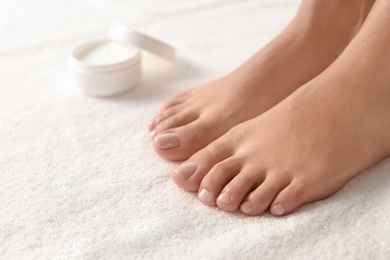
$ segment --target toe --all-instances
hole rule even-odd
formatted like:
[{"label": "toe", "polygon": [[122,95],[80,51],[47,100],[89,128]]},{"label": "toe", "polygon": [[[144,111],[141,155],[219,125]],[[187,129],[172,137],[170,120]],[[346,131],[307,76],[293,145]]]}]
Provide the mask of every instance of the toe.
[{"label": "toe", "polygon": [[153,145],[156,153],[167,160],[178,161],[186,160],[187,159],[196,152],[205,147],[219,136],[221,128],[213,127],[216,124],[200,118],[185,125],[163,131],[155,135],[153,139]]},{"label": "toe", "polygon": [[227,205],[231,203],[232,199],[230,193],[220,194],[222,190],[240,171],[241,165],[241,161],[233,157],[231,157],[214,165],[210,171],[205,175],[201,183],[198,196],[200,200],[204,203],[208,205],[216,205],[216,201],[219,194],[221,198],[218,201],[224,201]]},{"label": "toe", "polygon": [[204,178],[214,166],[223,161],[227,158],[231,156],[232,153],[228,145],[224,146],[217,140],[217,141],[210,144],[210,145],[194,154],[189,160],[183,163],[178,167],[174,170],[171,176],[176,185],[188,191],[199,191],[200,184]]},{"label": "toe", "polygon": [[182,103],[188,99],[188,97],[189,93],[193,90],[189,90],[182,92],[178,94],[169,100],[161,107],[161,111],[167,109],[171,107],[176,106]]},{"label": "toe", "polygon": [[[220,209],[227,211],[236,211],[239,207],[241,203],[248,193],[253,190],[253,188],[257,186],[264,180],[265,172],[254,171],[251,169],[243,168],[235,178],[230,181],[223,189],[217,199],[217,204]],[[241,166],[244,160],[241,159],[240,162]]]},{"label": "toe", "polygon": [[180,112],[162,120],[156,125],[154,129],[155,133],[158,133],[172,128],[176,128],[181,126],[186,125],[198,119],[198,115],[194,113],[188,112],[183,112]]},{"label": "toe", "polygon": [[149,124],[149,130],[154,130],[157,125],[161,122],[168,118],[173,116],[183,111],[183,106],[178,105],[176,106],[171,107],[164,109],[162,109],[152,120]]},{"label": "toe", "polygon": [[265,181],[261,183],[258,187],[245,198],[241,204],[240,209],[242,213],[253,216],[255,215],[259,215],[265,212],[272,202],[277,194],[281,190],[289,184],[289,180],[283,180],[274,178],[270,176],[266,178],[265,177]]},{"label": "toe", "polygon": [[286,215],[291,213],[295,210],[300,206],[311,201],[318,199],[313,195],[309,186],[305,185],[304,182],[298,181],[294,181],[284,189],[277,195],[272,204],[270,208],[271,213],[276,216],[281,216]]}]

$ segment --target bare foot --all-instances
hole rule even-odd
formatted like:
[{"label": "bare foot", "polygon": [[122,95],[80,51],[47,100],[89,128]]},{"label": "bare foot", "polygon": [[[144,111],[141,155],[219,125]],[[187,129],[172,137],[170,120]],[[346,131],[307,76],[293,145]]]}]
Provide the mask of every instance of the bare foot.
[{"label": "bare foot", "polygon": [[384,1],[374,6],[375,13],[369,17],[362,30],[336,62],[319,76],[302,87],[276,106],[260,116],[236,126],[224,135],[195,154],[172,173],[172,178],[177,185],[188,191],[198,191],[199,200],[208,205],[217,205],[221,210],[232,211],[239,209],[244,213],[250,215],[259,215],[269,208],[271,213],[278,216],[291,213],[303,204],[325,198],[336,192],[351,178],[369,166],[374,164],[390,154],[390,62],[390,2]]},{"label": "bare foot", "polygon": [[286,97],[299,87],[320,73],[336,59],[357,32],[371,7],[368,3],[374,1],[357,1],[353,0],[339,1],[326,1],[304,0],[296,16],[287,28],[269,44],[251,59],[235,71],[227,76],[198,88],[179,94],[166,104],[151,123],[149,128],[155,149],[158,154],[168,160],[186,160],[194,153],[222,135],[235,125],[255,117],[268,110]]}]

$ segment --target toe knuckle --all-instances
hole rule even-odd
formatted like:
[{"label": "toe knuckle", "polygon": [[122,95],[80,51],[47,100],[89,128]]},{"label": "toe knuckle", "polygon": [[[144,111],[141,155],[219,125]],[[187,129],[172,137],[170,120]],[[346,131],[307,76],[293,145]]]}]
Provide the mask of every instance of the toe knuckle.
[{"label": "toe knuckle", "polygon": [[216,180],[215,178],[211,178],[208,176],[206,176],[202,181],[201,186],[207,190],[211,190],[216,184]]},{"label": "toe knuckle", "polygon": [[227,171],[228,169],[227,165],[225,163],[221,162],[219,163],[218,163],[213,167],[213,171],[218,173],[222,173]]},{"label": "toe knuckle", "polygon": [[237,181],[237,185],[240,186],[250,183],[253,183],[254,181],[254,177],[250,174],[241,174],[240,178]]},{"label": "toe knuckle", "polygon": [[186,136],[187,140],[191,143],[194,143],[198,141],[199,139],[199,137],[196,130],[192,127],[194,126],[188,125],[186,129],[187,131]]},{"label": "toe knuckle", "polygon": [[173,108],[168,109],[164,110],[161,114],[163,118],[166,118],[174,114],[175,114],[175,109]]},{"label": "toe knuckle", "polygon": [[202,157],[208,160],[209,161],[213,161],[213,160],[216,156],[216,154],[210,145],[206,146],[203,150],[202,148]]},{"label": "toe knuckle", "polygon": [[164,118],[168,117],[169,113],[169,109],[167,109],[163,111],[160,113],[160,118]]},{"label": "toe knuckle", "polygon": [[306,186],[300,183],[301,184],[297,184],[292,188],[290,193],[292,198],[299,200],[303,198],[304,198],[305,195],[307,190]]}]

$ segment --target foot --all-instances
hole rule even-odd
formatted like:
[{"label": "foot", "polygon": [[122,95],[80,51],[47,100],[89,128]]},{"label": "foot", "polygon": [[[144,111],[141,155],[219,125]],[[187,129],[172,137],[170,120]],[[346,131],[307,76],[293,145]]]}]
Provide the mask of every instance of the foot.
[{"label": "foot", "polygon": [[354,41],[335,63],[322,74],[302,87],[276,106],[260,116],[236,126],[224,135],[195,154],[172,173],[172,178],[177,185],[188,191],[198,191],[199,200],[208,205],[216,205],[221,209],[227,211],[235,211],[239,209],[247,215],[258,215],[269,209],[271,213],[278,216],[291,213],[303,204],[323,199],[336,192],[351,178],[369,166],[374,164],[390,154],[390,76],[389,72],[390,46],[387,38],[381,43],[370,44],[370,38],[374,40],[379,39],[373,33]]},{"label": "foot", "polygon": [[300,86],[314,77],[325,69],[343,50],[358,30],[370,6],[360,1],[319,1],[307,0],[302,3],[297,15],[286,29],[267,46],[237,70],[227,76],[198,88],[179,94],[164,105],[161,110],[149,126],[150,134],[153,138],[153,144],[157,153],[164,158],[170,160],[184,160],[222,135],[235,125],[255,117],[261,114],[281,101]]}]

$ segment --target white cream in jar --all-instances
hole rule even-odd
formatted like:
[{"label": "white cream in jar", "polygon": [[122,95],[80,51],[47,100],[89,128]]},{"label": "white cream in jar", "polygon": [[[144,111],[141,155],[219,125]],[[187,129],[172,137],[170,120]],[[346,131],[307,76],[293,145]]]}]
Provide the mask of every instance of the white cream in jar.
[{"label": "white cream in jar", "polygon": [[115,63],[122,62],[128,59],[130,59],[137,55],[139,49],[129,45],[126,46],[120,43],[109,40],[102,42],[93,48],[88,50],[79,58],[88,64],[95,65],[105,65]]},{"label": "white cream in jar", "polygon": [[[127,91],[139,85],[142,76],[141,49],[145,50],[170,61],[174,60],[175,49],[163,42],[141,33],[132,30],[121,24],[114,25],[105,39],[95,40],[87,42],[76,47],[71,53],[69,60],[69,66],[73,69],[79,88],[85,93],[94,96],[100,97],[117,95]],[[157,62],[152,62],[156,65],[160,64]]]}]

